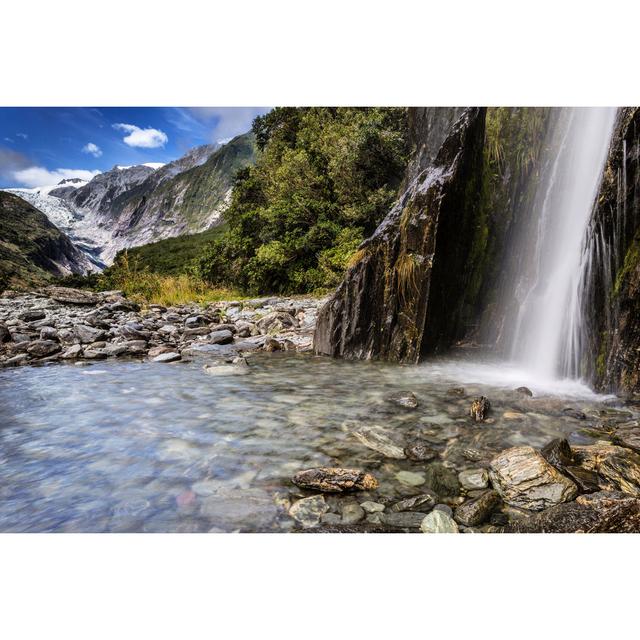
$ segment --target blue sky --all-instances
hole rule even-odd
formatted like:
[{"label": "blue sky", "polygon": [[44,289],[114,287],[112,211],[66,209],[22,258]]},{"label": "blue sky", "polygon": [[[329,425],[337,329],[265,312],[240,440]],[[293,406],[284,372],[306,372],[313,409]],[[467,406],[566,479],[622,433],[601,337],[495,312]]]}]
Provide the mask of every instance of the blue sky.
[{"label": "blue sky", "polygon": [[96,108],[75,107],[65,108],[20,107],[16,108],[0,108],[0,187],[33,187],[55,184],[65,177],[78,177],[89,179],[92,174],[110,169],[115,165],[127,165],[147,163],[166,163],[179,157],[194,146],[214,142],[223,142],[250,129],[253,118],[270,110],[262,107],[190,107],[186,108],[166,107],[118,107]]}]

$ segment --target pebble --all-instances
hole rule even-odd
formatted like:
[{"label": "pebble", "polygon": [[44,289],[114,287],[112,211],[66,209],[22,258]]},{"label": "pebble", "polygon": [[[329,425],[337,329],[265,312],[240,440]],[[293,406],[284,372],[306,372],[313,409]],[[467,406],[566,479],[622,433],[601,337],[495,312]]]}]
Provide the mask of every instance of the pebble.
[{"label": "pebble", "polygon": [[329,511],[329,507],[326,503],[325,499],[323,495],[317,495],[299,500],[293,503],[289,511],[289,515],[301,525],[305,528],[310,528],[319,525],[322,516]]},{"label": "pebble", "polygon": [[385,505],[377,502],[370,501],[366,501],[360,504],[360,505],[366,513],[377,513],[385,511]]},{"label": "pebble", "polygon": [[457,523],[448,515],[439,509],[435,509],[424,517],[420,524],[420,530],[424,533],[458,533],[459,531]]},{"label": "pebble", "polygon": [[458,479],[462,487],[468,490],[483,489],[488,487],[489,481],[488,472],[484,469],[469,469],[458,473]]},{"label": "pebble", "polygon": [[403,484],[411,486],[419,486],[425,484],[425,475],[422,473],[407,471],[403,470],[395,474],[396,479]]}]

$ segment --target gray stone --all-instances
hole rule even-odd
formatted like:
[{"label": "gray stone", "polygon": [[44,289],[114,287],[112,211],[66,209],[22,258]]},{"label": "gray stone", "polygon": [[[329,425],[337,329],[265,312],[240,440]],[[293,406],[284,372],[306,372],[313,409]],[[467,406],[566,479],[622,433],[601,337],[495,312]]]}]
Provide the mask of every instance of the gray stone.
[{"label": "gray stone", "polygon": [[322,515],[329,511],[329,507],[326,503],[325,499],[323,495],[317,495],[299,500],[294,503],[289,510],[289,515],[304,528],[316,527],[320,522]]},{"label": "gray stone", "polygon": [[215,345],[219,344],[221,345],[231,343],[233,340],[233,334],[231,331],[224,329],[225,330],[210,332],[208,341]]},{"label": "gray stone", "polygon": [[127,348],[126,344],[108,343],[104,349],[108,356],[112,357],[116,357],[123,354],[127,352]]},{"label": "gray stone", "polygon": [[428,461],[434,459],[438,455],[435,449],[434,449],[425,442],[413,442],[404,448],[404,455],[411,460],[418,461]]},{"label": "gray stone", "polygon": [[52,299],[63,304],[84,305],[94,305],[101,301],[101,297],[93,292],[83,290],[56,286],[50,286],[45,289],[45,293]]},{"label": "gray stone", "polygon": [[51,340],[58,341],[58,334],[57,330],[53,327],[49,326],[44,326],[40,328],[40,339],[45,340]]},{"label": "gray stone", "polygon": [[75,335],[81,344],[89,344],[103,339],[106,335],[104,331],[85,324],[79,324],[74,327]]},{"label": "gray stone", "polygon": [[488,487],[489,483],[489,479],[488,472],[484,469],[478,468],[480,469],[470,469],[463,471],[458,474],[458,479],[462,487],[468,490],[483,489]]},{"label": "gray stone", "polygon": [[560,503],[572,500],[579,492],[574,482],[562,474],[545,460],[543,456],[530,446],[520,446],[505,450],[492,459],[490,467],[490,478],[493,486],[507,504],[524,509],[538,511]]},{"label": "gray stone", "polygon": [[448,505],[442,504],[436,504],[433,509],[435,510],[439,510],[441,511],[450,517],[453,518],[453,512],[452,508]]},{"label": "gray stone", "polygon": [[215,526],[225,530],[244,529],[252,531],[266,530],[270,528],[278,515],[278,508],[271,496],[263,490],[257,489],[241,490],[229,489],[219,491],[215,494],[203,499],[200,510],[201,517],[208,519],[211,526]]},{"label": "gray stone", "polygon": [[420,524],[420,530],[424,533],[457,533],[459,532],[457,523],[453,519],[440,509],[434,509],[427,515],[424,518]]},{"label": "gray stone", "polygon": [[335,513],[326,513],[321,516],[320,520],[321,524],[330,525],[332,526],[342,524],[342,519],[340,515]]},{"label": "gray stone", "polygon": [[293,316],[286,312],[272,311],[274,312],[269,313],[255,323],[261,334],[280,332],[284,329],[293,327],[297,325],[297,322]]},{"label": "gray stone", "polygon": [[62,359],[73,359],[78,358],[82,356],[82,346],[78,343],[67,348],[62,354]]},{"label": "gray stone", "polygon": [[403,459],[406,457],[402,447],[393,441],[387,430],[379,426],[362,426],[353,432],[354,437],[365,446],[389,458],[398,459]]},{"label": "gray stone", "polygon": [[460,490],[460,485],[455,471],[438,462],[427,465],[425,477],[426,486],[440,496],[457,496]]},{"label": "gray stone", "polygon": [[419,402],[416,396],[413,392],[401,392],[389,396],[388,400],[394,404],[401,407],[408,409],[413,409],[418,408]]},{"label": "gray stone", "polygon": [[425,475],[421,473],[413,472],[402,470],[395,474],[396,479],[403,484],[411,486],[419,486],[425,484]]},{"label": "gray stone", "polygon": [[43,319],[46,317],[46,313],[40,309],[35,309],[31,310],[28,310],[18,314],[18,318],[26,322],[31,322]]},{"label": "gray stone", "polygon": [[7,342],[11,340],[11,335],[9,330],[7,326],[4,322],[0,322],[0,344]]},{"label": "gray stone", "polygon": [[141,355],[147,353],[147,342],[144,340],[132,340],[121,343],[125,348],[127,354],[134,355]]},{"label": "gray stone", "polygon": [[342,524],[355,524],[365,519],[365,510],[356,502],[346,502],[341,506]]},{"label": "gray stone", "polygon": [[27,352],[34,357],[44,357],[49,356],[58,352],[61,350],[59,343],[51,340],[37,340],[32,342],[31,342],[27,348]]},{"label": "gray stone", "polygon": [[380,514],[382,523],[392,527],[403,528],[419,528],[425,517],[426,513],[407,511],[404,512],[385,512]]},{"label": "gray stone", "polygon": [[366,513],[377,513],[385,511],[385,505],[376,502],[370,501],[366,501],[360,504],[360,505]]},{"label": "gray stone", "polygon": [[618,445],[640,452],[640,421],[636,420],[631,420],[633,421],[626,422],[617,426],[613,435],[613,441]]},{"label": "gray stone", "polygon": [[401,500],[391,506],[390,510],[394,512],[415,511],[425,513],[429,512],[435,505],[437,501],[437,496],[433,493],[425,493]]},{"label": "gray stone", "polygon": [[181,355],[177,352],[166,352],[168,353],[163,353],[154,357],[153,362],[169,363],[177,361],[181,359]]}]

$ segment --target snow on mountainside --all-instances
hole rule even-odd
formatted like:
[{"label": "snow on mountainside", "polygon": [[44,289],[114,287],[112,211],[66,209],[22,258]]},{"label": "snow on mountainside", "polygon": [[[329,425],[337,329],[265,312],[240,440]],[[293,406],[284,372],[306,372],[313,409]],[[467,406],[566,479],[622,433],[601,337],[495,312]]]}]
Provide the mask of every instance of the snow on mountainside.
[{"label": "snow on mountainside", "polygon": [[166,164],[156,163],[128,166],[117,165],[87,182],[76,179],[63,180],[57,185],[28,189],[4,189],[22,198],[42,212],[61,230],[100,268],[111,263],[119,250],[163,239],[206,230],[218,223],[221,215],[230,202],[233,179],[238,169],[253,163],[255,152],[254,140],[252,134],[244,134],[223,145],[204,145],[191,149],[181,158]]},{"label": "snow on mountainside", "polygon": [[[59,185],[29,189],[6,189],[2,190],[18,196],[46,215],[51,222],[68,236],[75,246],[86,254],[92,266],[89,270],[99,270],[104,267],[104,263],[100,255],[106,242],[108,242],[110,235],[106,230],[96,228],[90,223],[85,222],[84,217],[75,208],[59,197],[49,195],[52,190],[56,189]],[[86,184],[83,180],[79,182]]]}]

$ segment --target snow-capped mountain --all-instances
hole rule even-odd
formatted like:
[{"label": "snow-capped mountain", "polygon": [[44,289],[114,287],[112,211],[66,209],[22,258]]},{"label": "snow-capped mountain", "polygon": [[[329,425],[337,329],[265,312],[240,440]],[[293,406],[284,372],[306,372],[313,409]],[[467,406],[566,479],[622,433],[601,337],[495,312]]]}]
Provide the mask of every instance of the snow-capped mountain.
[{"label": "snow-capped mountain", "polygon": [[234,176],[237,170],[253,162],[255,152],[254,139],[250,133],[235,138],[224,146],[205,145],[191,149],[184,156],[168,164],[154,163],[130,166],[116,166],[86,182],[77,179],[63,180],[58,185],[29,189],[6,189],[22,198],[41,211],[99,266],[111,264],[118,250],[188,233],[196,233],[210,228],[219,222],[222,213],[229,203]]}]

